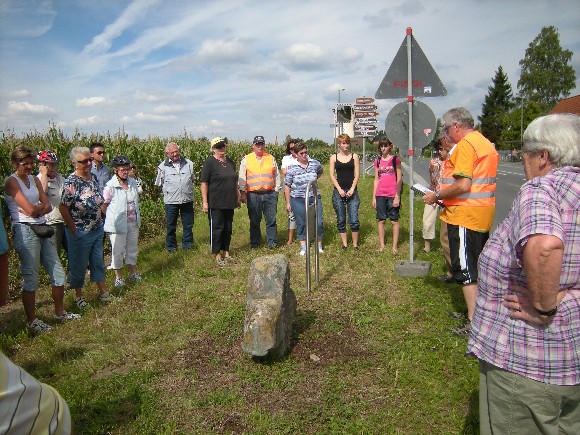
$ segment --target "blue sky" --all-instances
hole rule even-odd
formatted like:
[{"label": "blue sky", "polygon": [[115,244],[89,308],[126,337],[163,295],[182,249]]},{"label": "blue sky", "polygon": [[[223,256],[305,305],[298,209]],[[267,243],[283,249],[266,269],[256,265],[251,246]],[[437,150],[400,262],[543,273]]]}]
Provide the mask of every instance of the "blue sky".
[{"label": "blue sky", "polygon": [[[408,26],[448,90],[448,96],[422,99],[439,118],[449,107],[464,106],[477,116],[497,68],[502,65],[516,93],[520,59],[543,26],[557,26],[562,46],[575,52],[572,61],[578,80],[572,95],[580,94],[580,2],[576,0],[439,0],[373,0],[361,1],[323,0],[267,1],[245,0],[54,0],[0,0],[0,131],[14,130],[17,135],[34,130],[44,131],[52,121],[69,134],[76,128],[84,132],[113,133],[123,128],[127,134],[143,137],[187,134],[211,137],[218,135],[245,141],[260,133],[268,142],[283,141],[286,135],[333,141],[333,110],[341,88],[341,102],[353,102],[356,97],[373,97],[405,36]],[[378,100],[379,125],[383,125],[388,112],[400,100]]]}]

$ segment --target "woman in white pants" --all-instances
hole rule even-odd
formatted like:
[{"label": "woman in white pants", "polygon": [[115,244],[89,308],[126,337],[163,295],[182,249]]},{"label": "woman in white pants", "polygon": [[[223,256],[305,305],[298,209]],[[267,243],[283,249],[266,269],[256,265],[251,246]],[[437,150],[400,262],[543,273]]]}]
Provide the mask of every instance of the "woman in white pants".
[{"label": "woman in white pants", "polygon": [[138,187],[134,179],[129,177],[130,160],[124,156],[115,156],[110,163],[115,175],[107,183],[103,192],[106,208],[106,213],[104,229],[109,234],[112,248],[111,261],[111,267],[115,273],[115,287],[123,287],[125,283],[122,273],[123,262],[128,266],[130,273],[129,280],[138,281],[142,279],[137,272],[138,237],[140,222],[140,211]]}]

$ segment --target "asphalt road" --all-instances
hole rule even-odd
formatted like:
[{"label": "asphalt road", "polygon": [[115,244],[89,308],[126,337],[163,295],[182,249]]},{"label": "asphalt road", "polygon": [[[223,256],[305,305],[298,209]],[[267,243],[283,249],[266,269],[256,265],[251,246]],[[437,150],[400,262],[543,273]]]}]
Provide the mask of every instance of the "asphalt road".
[{"label": "asphalt road", "polygon": [[[522,184],[526,181],[523,166],[520,162],[516,163],[510,162],[500,161],[498,168],[497,179],[496,202],[496,212],[491,233],[495,230],[499,223],[506,218],[511,207],[514,199]],[[429,176],[428,171],[429,159],[419,157],[413,159],[413,177],[414,183],[418,182],[429,186]],[[409,184],[409,165],[404,162],[403,165],[404,179],[405,183]]]}]

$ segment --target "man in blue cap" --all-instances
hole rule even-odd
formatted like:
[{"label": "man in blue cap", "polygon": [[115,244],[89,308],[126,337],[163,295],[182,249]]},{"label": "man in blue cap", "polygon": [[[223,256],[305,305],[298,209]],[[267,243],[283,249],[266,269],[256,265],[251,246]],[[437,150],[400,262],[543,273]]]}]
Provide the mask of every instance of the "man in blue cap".
[{"label": "man in blue cap", "polygon": [[266,235],[268,247],[273,248],[277,247],[277,224],[276,220],[278,197],[281,184],[281,180],[277,163],[273,156],[264,152],[265,141],[263,136],[255,136],[253,142],[253,151],[244,157],[240,163],[239,176],[239,186],[241,201],[247,204],[248,214],[250,222],[250,248],[259,248],[261,240],[261,233],[260,226],[263,214],[266,225]]}]

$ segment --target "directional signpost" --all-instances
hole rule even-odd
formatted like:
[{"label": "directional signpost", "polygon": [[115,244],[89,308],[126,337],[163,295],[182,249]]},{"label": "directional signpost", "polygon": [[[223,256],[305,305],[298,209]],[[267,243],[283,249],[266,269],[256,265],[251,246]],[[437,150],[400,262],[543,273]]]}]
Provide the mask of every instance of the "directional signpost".
[{"label": "directional signpost", "polygon": [[366,138],[376,135],[377,125],[377,117],[379,114],[373,98],[362,97],[356,99],[355,104],[353,106],[355,119],[354,132],[354,137],[363,137],[363,178],[367,175],[364,166],[366,160]]},{"label": "directional signpost", "polygon": [[[407,135],[409,166],[409,184],[413,186],[413,158],[415,149],[423,148],[414,139],[414,133],[416,125],[421,123],[414,122],[414,116],[429,118],[430,116],[425,109],[419,109],[419,105],[414,101],[414,97],[430,97],[445,96],[447,92],[444,86],[417,42],[412,36],[412,30],[409,26],[406,30],[406,35],[393,61],[375,94],[375,99],[397,99],[406,97],[406,101],[395,106],[387,118],[386,132],[389,137],[389,130],[393,134],[406,131]],[[410,258],[409,262],[399,262],[394,269],[398,274],[404,276],[424,276],[428,274],[430,269],[430,262],[414,262],[414,212],[413,214],[414,192],[410,189],[409,196],[410,217],[409,232]],[[421,133],[426,140],[430,134],[434,135],[436,125],[432,123],[432,127],[426,125],[415,134],[421,139]],[[404,110],[401,110],[400,105],[407,106],[406,115],[406,128],[401,128],[403,124]],[[397,125],[392,126],[389,120],[391,116],[394,121]],[[391,139],[396,144],[395,140]]]}]

